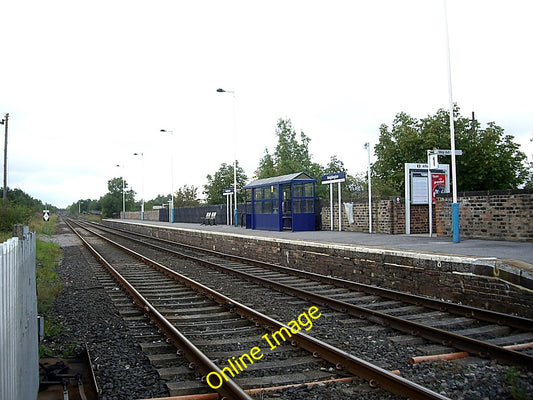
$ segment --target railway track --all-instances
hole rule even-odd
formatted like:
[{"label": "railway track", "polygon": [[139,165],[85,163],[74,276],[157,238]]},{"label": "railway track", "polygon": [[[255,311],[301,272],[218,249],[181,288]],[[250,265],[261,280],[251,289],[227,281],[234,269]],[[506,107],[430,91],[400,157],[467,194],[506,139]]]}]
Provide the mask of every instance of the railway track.
[{"label": "railway track", "polygon": [[[225,274],[231,274],[247,281],[294,296],[373,323],[405,333],[405,335],[392,339],[418,345],[417,351],[423,355],[412,355],[411,363],[440,352],[442,356],[437,358],[463,357],[473,355],[487,359],[494,359],[507,364],[521,366],[533,370],[532,344],[533,340],[533,320],[404,293],[357,283],[248,259],[141,235],[122,231],[123,238],[135,241],[140,245],[149,246],[158,251],[163,251],[175,256],[189,259]],[[433,344],[428,344],[419,339],[425,339]],[[118,234],[115,229],[107,232]]]},{"label": "railway track", "polygon": [[[203,392],[215,388],[219,395],[230,399],[251,398],[243,389],[262,392],[265,385],[271,386],[292,385],[310,382],[352,379],[357,376],[398,395],[413,398],[441,399],[445,397],[396,375],[304,333],[310,331],[313,322],[323,316],[318,306],[305,305],[301,313],[285,324],[240,303],[182,275],[165,266],[98,233],[93,228],[69,225],[83,242],[128,293],[144,314],[149,316],[164,334],[167,342],[162,347],[172,344],[190,361],[189,368],[177,367],[172,372],[177,392],[187,386],[187,392]],[[143,316],[132,314],[132,318],[144,318]],[[196,369],[200,374],[193,374],[190,368]],[[114,251],[109,251],[110,244],[114,245]],[[154,332],[148,334],[153,338]]]}]

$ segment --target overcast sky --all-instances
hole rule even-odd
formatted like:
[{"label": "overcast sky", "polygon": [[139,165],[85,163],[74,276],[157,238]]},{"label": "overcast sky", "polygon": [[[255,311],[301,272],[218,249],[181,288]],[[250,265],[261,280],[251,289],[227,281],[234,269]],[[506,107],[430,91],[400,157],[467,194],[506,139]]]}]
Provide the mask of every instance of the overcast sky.
[{"label": "overcast sky", "polygon": [[[9,112],[8,187],[21,189],[42,201],[64,207],[80,199],[97,199],[107,192],[107,180],[123,175],[141,198],[143,175],[146,200],[187,184],[199,187],[201,194],[208,174],[214,174],[222,163],[232,164],[234,153],[250,180],[266,147],[272,150],[276,142],[274,133],[278,118],[290,118],[295,129],[311,137],[310,150],[315,161],[325,166],[333,154],[343,161],[350,174],[366,171],[367,157],[364,142],[378,143],[380,123],[390,124],[397,113],[403,111],[419,119],[433,114],[440,108],[448,109],[448,93],[443,0],[301,1],[200,1],[137,1],[133,0],[51,1],[5,0],[1,6],[0,115]],[[513,136],[531,160],[533,129],[533,2],[529,0],[447,0],[452,72],[453,98],[465,117],[474,113],[483,127],[492,120]],[[216,93],[217,87],[236,93]],[[161,129],[173,131],[173,135],[160,133]],[[171,182],[171,158],[175,172]]]}]

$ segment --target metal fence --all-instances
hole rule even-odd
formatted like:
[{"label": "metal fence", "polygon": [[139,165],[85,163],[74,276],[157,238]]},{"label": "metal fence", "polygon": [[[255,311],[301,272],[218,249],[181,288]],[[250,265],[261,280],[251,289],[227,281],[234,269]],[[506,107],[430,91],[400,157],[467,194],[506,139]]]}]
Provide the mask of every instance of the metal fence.
[{"label": "metal fence", "polygon": [[0,399],[36,399],[39,385],[37,309],[36,288],[36,267],[35,258],[36,248],[35,233],[28,233],[21,239],[15,237],[8,240],[0,245]]}]

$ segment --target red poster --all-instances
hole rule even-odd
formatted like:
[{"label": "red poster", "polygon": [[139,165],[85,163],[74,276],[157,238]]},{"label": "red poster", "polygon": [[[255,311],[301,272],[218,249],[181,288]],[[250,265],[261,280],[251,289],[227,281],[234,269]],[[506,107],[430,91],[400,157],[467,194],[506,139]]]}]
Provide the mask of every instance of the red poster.
[{"label": "red poster", "polygon": [[431,174],[432,186],[432,202],[435,203],[435,195],[441,193],[445,193],[446,191],[446,175],[443,173],[433,173]]}]

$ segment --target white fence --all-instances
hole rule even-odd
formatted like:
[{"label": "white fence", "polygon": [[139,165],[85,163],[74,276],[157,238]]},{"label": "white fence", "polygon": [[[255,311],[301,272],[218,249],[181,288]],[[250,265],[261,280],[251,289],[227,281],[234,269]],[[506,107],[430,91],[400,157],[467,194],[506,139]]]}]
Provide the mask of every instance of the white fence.
[{"label": "white fence", "polygon": [[37,309],[36,289],[35,234],[31,233],[26,235],[24,239],[15,238],[9,239],[0,245],[0,400],[15,399],[36,399],[39,385]]}]

